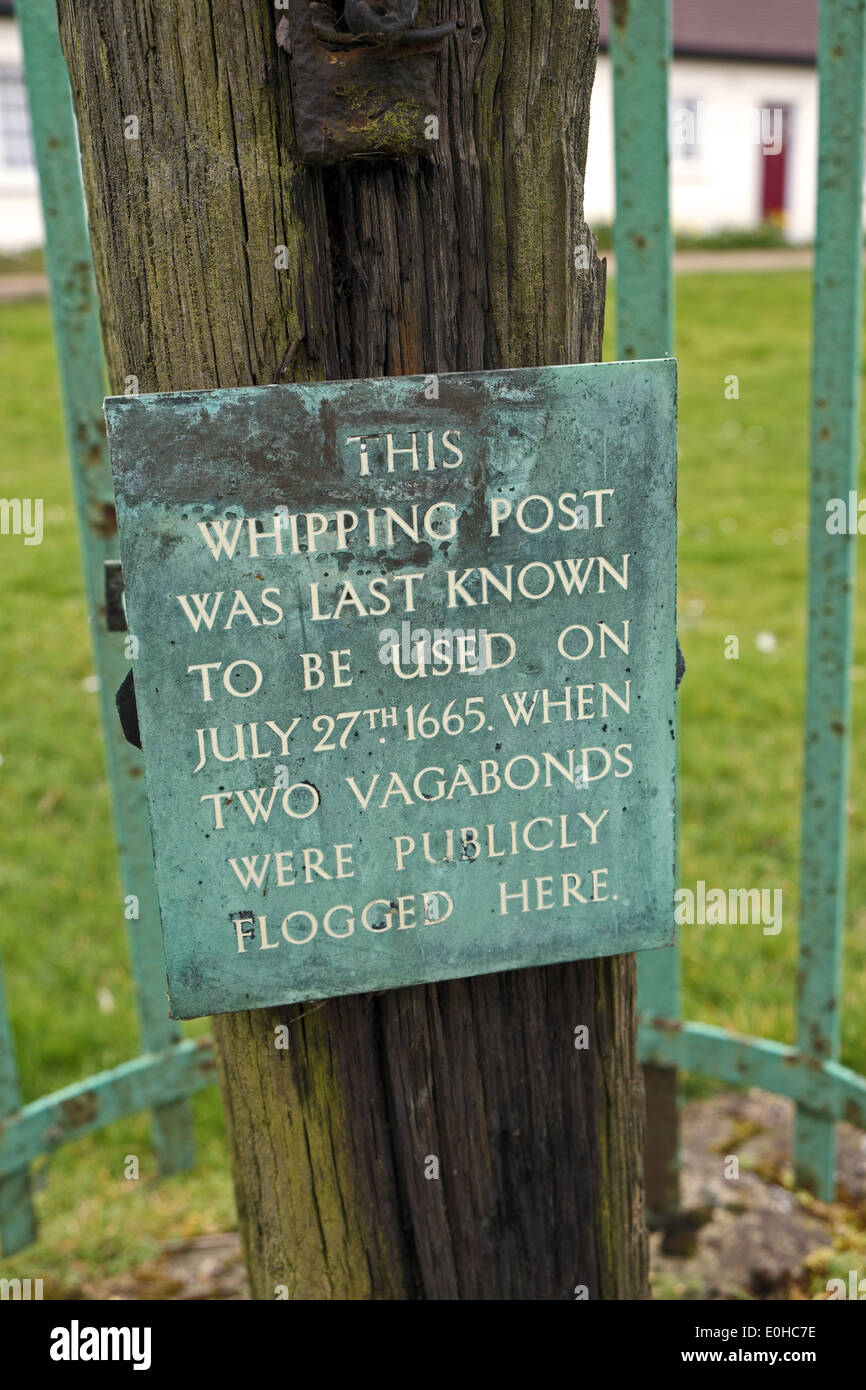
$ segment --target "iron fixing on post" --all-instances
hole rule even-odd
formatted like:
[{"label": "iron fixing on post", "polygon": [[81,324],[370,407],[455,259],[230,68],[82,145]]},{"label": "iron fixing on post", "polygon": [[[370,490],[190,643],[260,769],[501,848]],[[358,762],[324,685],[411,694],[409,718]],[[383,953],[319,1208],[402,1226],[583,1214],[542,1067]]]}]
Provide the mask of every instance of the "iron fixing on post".
[{"label": "iron fixing on post", "polygon": [[454,21],[434,26],[424,22],[423,11],[432,5],[430,0],[345,0],[342,4],[289,0],[288,10],[276,27],[277,44],[291,55],[291,83],[296,153],[303,163],[326,165],[350,159],[431,154],[439,134],[439,112],[435,86],[436,56],[443,43],[456,29]]}]

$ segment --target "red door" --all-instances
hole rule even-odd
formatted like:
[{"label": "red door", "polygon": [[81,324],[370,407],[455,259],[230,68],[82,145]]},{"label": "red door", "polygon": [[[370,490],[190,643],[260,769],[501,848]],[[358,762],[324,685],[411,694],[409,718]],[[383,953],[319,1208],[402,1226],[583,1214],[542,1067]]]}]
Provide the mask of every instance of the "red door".
[{"label": "red door", "polygon": [[759,150],[762,168],[762,219],[783,225],[785,220],[790,136],[790,108],[775,106],[767,106],[761,109]]}]

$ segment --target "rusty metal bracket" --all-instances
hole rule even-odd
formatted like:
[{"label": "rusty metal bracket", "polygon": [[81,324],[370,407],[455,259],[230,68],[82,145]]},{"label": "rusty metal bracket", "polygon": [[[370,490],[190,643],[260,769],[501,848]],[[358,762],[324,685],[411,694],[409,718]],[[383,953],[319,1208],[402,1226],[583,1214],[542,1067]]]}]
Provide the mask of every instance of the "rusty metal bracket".
[{"label": "rusty metal bracket", "polygon": [[437,51],[456,28],[453,22],[435,26],[414,23],[419,14],[419,0],[345,0],[345,5],[290,0],[290,8],[276,26],[276,43],[292,56],[291,77],[296,151],[302,163],[333,164],[344,160],[432,153],[438,134],[438,104],[435,85]]},{"label": "rusty metal bracket", "polygon": [[124,599],[124,578],[121,562],[117,560],[105,560],[104,565],[105,597],[105,609],[106,629],[110,632],[125,632],[128,627]]}]

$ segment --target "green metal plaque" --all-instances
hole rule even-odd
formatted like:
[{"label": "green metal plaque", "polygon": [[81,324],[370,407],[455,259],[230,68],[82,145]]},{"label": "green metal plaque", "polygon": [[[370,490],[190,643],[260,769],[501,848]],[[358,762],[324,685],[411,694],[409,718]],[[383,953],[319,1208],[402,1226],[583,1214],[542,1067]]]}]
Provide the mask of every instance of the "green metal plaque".
[{"label": "green metal plaque", "polygon": [[674,811],[676,366],[663,360],[114,398],[106,406],[172,1014],[182,1018],[638,950],[672,942]]}]

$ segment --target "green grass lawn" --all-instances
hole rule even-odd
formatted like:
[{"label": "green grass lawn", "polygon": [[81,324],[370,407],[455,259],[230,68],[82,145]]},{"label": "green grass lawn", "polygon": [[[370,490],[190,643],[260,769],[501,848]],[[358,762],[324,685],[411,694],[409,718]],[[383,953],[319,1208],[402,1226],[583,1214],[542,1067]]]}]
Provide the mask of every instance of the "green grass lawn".
[{"label": "green grass lawn", "polygon": [[[798,836],[804,672],[809,298],[808,274],[685,276],[676,285],[680,376],[680,635],[689,670],[681,690],[681,885],[783,888],[784,930],[773,938],[756,927],[683,928],[684,1016],[790,1042],[794,1037]],[[92,668],[47,304],[0,304],[0,495],[44,498],[45,541],[27,548],[16,538],[0,538],[0,659],[5,678],[0,685],[0,935],[25,1100],[135,1055],[138,1049],[94,692],[87,687]],[[157,1182],[147,1120],[139,1116],[58,1151],[37,1175],[41,1237],[38,1246],[0,1263],[0,1275],[45,1276],[47,1294],[151,1256],[158,1240],[230,1228],[234,1215],[218,1095],[213,1088],[195,1099],[201,1160],[195,1173]],[[858,754],[864,747],[864,664],[853,670],[857,725],[850,800],[850,881],[847,923],[843,1061],[866,1072],[866,768]],[[865,663],[866,603],[858,610],[857,663]],[[123,1179],[128,1154],[140,1155],[141,1179]],[[739,400],[725,400],[725,377],[739,376]],[[727,637],[739,638],[739,660],[725,659]],[[757,634],[773,634],[772,650],[758,649]]]},{"label": "green grass lawn", "polygon": [[[40,546],[24,546],[19,538],[0,536],[0,759],[0,898],[4,908],[0,939],[25,1101],[132,1057],[139,1051],[98,718],[98,697],[89,686],[93,670],[59,400],[55,357],[47,303],[0,304],[0,496],[44,498],[44,540]],[[195,1173],[158,1182],[147,1116],[136,1116],[58,1151],[37,1167],[40,1244],[0,1263],[0,1274],[47,1278],[46,1290],[125,1267],[154,1253],[158,1239],[229,1229],[235,1221],[218,1092],[214,1087],[194,1099],[201,1161]],[[124,1179],[125,1158],[131,1153],[140,1156],[140,1180]]]},{"label": "green grass lawn", "polygon": [[[778,936],[765,936],[759,927],[683,927],[684,1016],[784,1041],[794,1042],[800,796],[805,669],[810,288],[808,273],[684,276],[677,280],[677,354],[680,362],[679,539],[679,633],[689,670],[680,691],[681,769],[681,885],[782,888],[785,926]],[[843,1023],[843,1062],[866,1071],[866,797],[866,769],[858,753],[866,747],[866,604],[860,596],[857,613],[854,677],[855,732],[848,820],[850,855]],[[739,400],[725,399],[725,378],[739,377]],[[728,636],[739,638],[739,660],[724,657]],[[758,649],[758,634],[773,634],[773,650]]]}]

